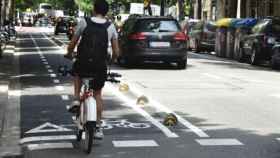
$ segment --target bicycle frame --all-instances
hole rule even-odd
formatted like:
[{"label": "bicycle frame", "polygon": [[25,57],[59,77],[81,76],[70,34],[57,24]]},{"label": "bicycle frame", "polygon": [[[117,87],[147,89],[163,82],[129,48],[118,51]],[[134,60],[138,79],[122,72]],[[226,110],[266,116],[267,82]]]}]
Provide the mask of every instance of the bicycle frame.
[{"label": "bicycle frame", "polygon": [[88,121],[96,123],[97,119],[97,108],[96,101],[93,95],[94,93],[94,92],[90,87],[90,82],[93,82],[91,78],[84,78],[83,80],[82,78],[81,95],[81,99],[80,116],[80,120],[81,126],[84,126]]}]

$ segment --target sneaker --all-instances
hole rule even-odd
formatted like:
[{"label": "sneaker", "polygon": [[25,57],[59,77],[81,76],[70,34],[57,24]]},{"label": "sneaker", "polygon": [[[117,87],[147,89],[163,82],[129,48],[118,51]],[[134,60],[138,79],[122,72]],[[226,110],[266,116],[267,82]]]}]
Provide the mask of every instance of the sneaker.
[{"label": "sneaker", "polygon": [[97,139],[103,139],[104,137],[103,131],[101,127],[97,127],[94,134],[94,138]]},{"label": "sneaker", "polygon": [[71,113],[79,113],[80,101],[78,100],[74,100],[71,104],[71,107],[67,110]]}]

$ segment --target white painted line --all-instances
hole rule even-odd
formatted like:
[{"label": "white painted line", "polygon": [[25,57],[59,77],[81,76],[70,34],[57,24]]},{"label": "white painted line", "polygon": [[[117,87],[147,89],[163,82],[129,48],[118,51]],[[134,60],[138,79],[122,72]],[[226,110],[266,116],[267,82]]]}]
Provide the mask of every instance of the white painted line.
[{"label": "white painted line", "polygon": [[46,62],[48,61],[44,58],[40,59],[43,61],[41,62]]},{"label": "white painted line", "polygon": [[236,139],[196,139],[196,143],[197,141],[200,145],[205,146],[238,146],[245,145]]},{"label": "white painted line", "polygon": [[44,136],[28,137],[24,138],[20,140],[20,144],[30,143],[32,142],[47,141],[52,141],[67,140],[75,140],[76,138],[76,136],[74,135],[59,135],[57,136]]},{"label": "white painted line", "polygon": [[8,85],[1,85],[0,88],[0,92],[7,92],[8,90]]},{"label": "white painted line", "polygon": [[278,98],[280,98],[280,94],[274,94],[270,95],[270,96]]},{"label": "white painted line", "polygon": [[57,84],[61,82],[57,79],[54,79],[53,82]]},{"label": "white painted line", "polygon": [[[64,43],[63,46],[60,46],[52,40],[45,34],[42,35],[52,43],[57,46],[60,50],[63,50],[59,52],[61,52],[61,54],[66,54],[66,49],[62,49],[66,46],[65,45]],[[63,43],[61,40],[60,41]]]},{"label": "white painted line", "polygon": [[43,63],[43,64],[48,65],[50,64],[46,61],[44,62]]},{"label": "white painted line", "polygon": [[59,91],[64,91],[64,87],[62,86],[56,86],[56,89]]},{"label": "white painted line", "polygon": [[40,57],[43,62],[47,60],[46,59],[43,55],[40,55]]},{"label": "white painted line", "polygon": [[69,96],[67,95],[61,95],[62,100],[69,100]]},{"label": "white painted line", "polygon": [[21,91],[19,90],[9,90],[8,93],[9,96],[21,96]]},{"label": "white painted line", "polygon": [[68,129],[54,124],[47,122],[43,124],[30,130],[24,133],[29,133],[27,134],[34,133],[41,133],[56,132],[62,132],[73,131],[70,129]]},{"label": "white painted line", "polygon": [[211,78],[221,80],[222,78],[218,76],[211,74],[207,73],[203,73],[203,75],[204,75]]},{"label": "white painted line", "polygon": [[124,141],[112,141],[113,145],[118,148],[119,147],[158,147],[159,145],[153,140],[128,140]]},{"label": "white painted line", "polygon": [[55,72],[51,69],[48,69],[49,74],[50,73],[51,73]]},{"label": "white painted line", "polygon": [[152,117],[149,113],[144,110],[137,105],[136,106],[136,101],[130,99],[124,95],[116,88],[112,85],[110,84],[106,84],[111,88],[107,88],[110,89],[113,93],[113,94],[120,98],[122,100],[126,103],[126,105],[130,107],[136,111],[148,120],[162,131],[166,136],[171,138],[175,138],[180,137],[175,133],[173,132],[168,128],[161,123],[156,119]]},{"label": "white painted line", "polygon": [[38,150],[53,149],[70,149],[68,148],[72,149],[73,148],[73,144],[71,143],[45,143],[43,144],[31,144],[27,146],[28,150],[31,151]]},{"label": "white painted line", "polygon": [[70,109],[70,105],[67,105],[66,108],[68,111]]},{"label": "white painted line", "polygon": [[52,78],[56,78],[57,76],[57,75],[53,73],[54,74],[50,74],[50,75]]},{"label": "white painted line", "polygon": [[52,67],[49,65],[44,66],[48,69]]},{"label": "white painted line", "polygon": [[[149,103],[148,105],[153,107],[157,109],[166,113],[172,113],[177,117],[178,121],[179,122],[192,131],[198,136],[204,138],[206,138],[211,137],[207,134],[201,129],[192,124],[188,121],[179,115],[177,114],[173,111],[160,103],[156,101],[150,97],[148,97]],[[134,84],[129,83],[130,90],[135,94],[138,96],[142,96],[144,93],[141,92],[132,85]]]}]

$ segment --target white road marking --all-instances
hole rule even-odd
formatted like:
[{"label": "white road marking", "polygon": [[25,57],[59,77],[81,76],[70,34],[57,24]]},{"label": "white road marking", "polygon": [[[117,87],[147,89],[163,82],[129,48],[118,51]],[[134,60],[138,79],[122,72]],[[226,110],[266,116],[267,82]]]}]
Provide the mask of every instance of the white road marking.
[{"label": "white road marking", "polygon": [[8,85],[1,85],[0,88],[0,92],[7,92],[9,88],[8,89]]},{"label": "white road marking", "polygon": [[44,66],[48,69],[52,67],[49,65]]},{"label": "white road marking", "polygon": [[70,105],[67,105],[66,108],[68,111],[70,109]]},{"label": "white road marking", "polygon": [[48,61],[44,58],[40,59],[43,61],[41,62],[46,62]]},{"label": "white road marking", "polygon": [[46,61],[44,62],[43,63],[43,64],[48,65],[50,64]]},{"label": "white road marking", "polygon": [[[166,113],[171,113],[175,115],[180,123],[184,125],[184,126],[188,128],[192,131],[197,135],[200,137],[205,138],[211,137],[207,134],[201,129],[192,124],[188,121],[179,115],[177,114],[173,111],[160,103],[156,101],[150,97],[148,97],[149,103],[148,105],[153,107],[157,109]],[[134,84],[129,83],[130,89],[132,92],[138,96],[142,96],[144,93],[141,92],[132,85]]]},{"label": "white road marking", "polygon": [[196,143],[197,141],[200,145],[205,146],[238,146],[245,145],[236,139],[196,139]]},{"label": "white road marking", "polygon": [[270,95],[270,96],[278,98],[280,98],[280,94],[274,94]]},{"label": "white road marking", "polygon": [[119,147],[158,147],[159,145],[153,140],[128,140],[124,141],[112,141],[113,145],[118,148]]},{"label": "white road marking", "polygon": [[53,73],[49,75],[53,78],[56,78],[57,76],[57,75]]},{"label": "white road marking", "polygon": [[204,75],[211,78],[220,80],[223,79],[219,76],[207,73],[203,73],[203,75]]},{"label": "white road marking", "polygon": [[33,142],[48,141],[52,141],[67,140],[76,140],[76,136],[74,135],[59,135],[55,136],[40,136],[30,137],[26,137],[20,140],[20,144],[30,143]]},{"label": "white road marking", "polygon": [[57,84],[61,82],[57,79],[54,79],[53,82]]},{"label": "white road marking", "polygon": [[55,72],[51,69],[48,69],[49,74],[50,73],[51,73]]},{"label": "white road marking", "polygon": [[59,126],[48,122],[45,123],[41,125],[26,132],[24,132],[28,134],[33,133],[41,133],[56,132],[60,132],[71,131],[73,130],[62,127]]},{"label": "white road marking", "polygon": [[69,96],[67,95],[61,95],[62,100],[69,100]]},{"label": "white road marking", "polygon": [[46,58],[42,55],[40,55],[40,57],[42,61],[45,60],[46,62]]},{"label": "white road marking", "polygon": [[166,136],[171,138],[175,138],[179,137],[176,133],[172,132],[172,131],[157,120],[150,115],[149,113],[142,109],[137,105],[136,106],[136,101],[134,101],[130,99],[124,95],[116,88],[110,84],[106,84],[111,88],[109,88],[113,93],[115,95],[125,102],[126,104],[127,105],[139,113],[148,120],[161,130]]},{"label": "white road marking", "polygon": [[9,90],[8,93],[9,96],[21,96],[21,90]]},{"label": "white road marking", "polygon": [[57,46],[61,51],[62,49],[61,54],[65,54],[66,53],[66,49],[64,49],[62,48],[66,46],[65,45],[64,43],[63,46],[60,46],[48,37],[47,38],[46,34],[44,34],[42,35],[52,43]]},{"label": "white road marking", "polygon": [[62,86],[56,86],[56,89],[59,91],[64,91],[64,87]]},{"label": "white road marking", "polygon": [[69,149],[73,148],[73,144],[71,143],[45,143],[41,144],[29,144],[27,147],[29,151],[39,150],[52,149],[66,149],[71,148]]}]

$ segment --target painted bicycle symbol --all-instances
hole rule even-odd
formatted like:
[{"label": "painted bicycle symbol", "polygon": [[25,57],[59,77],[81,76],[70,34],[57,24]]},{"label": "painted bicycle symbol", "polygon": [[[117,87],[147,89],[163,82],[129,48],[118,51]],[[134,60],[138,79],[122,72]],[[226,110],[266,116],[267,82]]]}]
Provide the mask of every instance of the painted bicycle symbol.
[{"label": "painted bicycle symbol", "polygon": [[102,121],[102,125],[103,129],[107,130],[109,129],[113,129],[114,127],[121,128],[125,128],[142,129],[146,129],[151,127],[152,126],[148,123],[136,123],[130,122],[125,119],[120,119],[122,120],[114,120],[112,121],[108,120],[104,120]]}]

